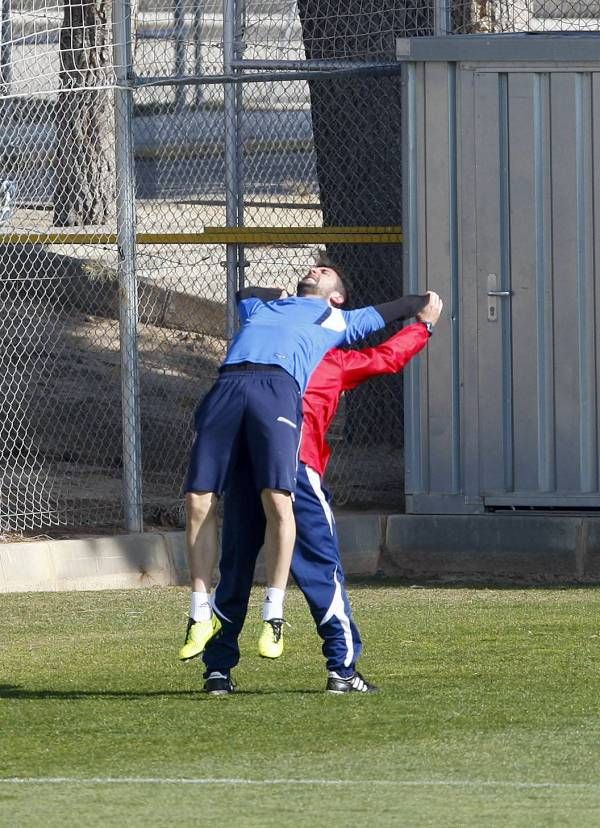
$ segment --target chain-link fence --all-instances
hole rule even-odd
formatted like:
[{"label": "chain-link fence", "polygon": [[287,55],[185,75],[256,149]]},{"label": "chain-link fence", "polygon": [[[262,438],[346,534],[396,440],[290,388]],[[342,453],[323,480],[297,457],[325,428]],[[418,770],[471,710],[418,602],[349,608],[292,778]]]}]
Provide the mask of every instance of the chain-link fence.
[{"label": "chain-link fence", "polygon": [[[247,0],[139,0],[137,4],[99,0],[1,0],[0,47],[0,407],[0,532],[64,525],[124,525],[140,529],[141,521],[176,524],[180,519],[181,486],[190,445],[193,409],[214,378],[234,325],[232,294],[240,283],[294,285],[317,246],[326,246],[347,272],[354,306],[387,300],[401,294],[400,76],[394,57],[396,38],[437,33],[598,30],[599,2],[404,2],[397,0]],[[396,377],[359,389],[345,402],[331,432],[334,453],[329,475],[338,503],[399,509],[402,503],[402,386]]]}]

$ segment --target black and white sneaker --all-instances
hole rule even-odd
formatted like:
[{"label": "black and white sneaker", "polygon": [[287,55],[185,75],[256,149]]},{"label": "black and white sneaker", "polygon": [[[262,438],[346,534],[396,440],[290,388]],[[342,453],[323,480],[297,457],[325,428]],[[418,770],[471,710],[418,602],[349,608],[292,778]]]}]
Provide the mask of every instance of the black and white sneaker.
[{"label": "black and white sneaker", "polygon": [[212,696],[226,695],[234,692],[235,686],[228,672],[211,671],[206,678],[204,685],[205,692]]},{"label": "black and white sneaker", "polygon": [[326,691],[333,694],[356,693],[374,693],[378,692],[379,688],[365,680],[361,674],[355,671],[351,676],[345,678],[332,671],[328,675]]}]

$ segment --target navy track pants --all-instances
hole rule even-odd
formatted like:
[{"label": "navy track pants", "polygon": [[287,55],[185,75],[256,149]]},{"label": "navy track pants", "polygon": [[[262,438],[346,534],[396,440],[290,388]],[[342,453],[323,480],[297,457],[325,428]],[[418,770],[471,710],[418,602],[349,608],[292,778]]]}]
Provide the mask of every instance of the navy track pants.
[{"label": "navy track pants", "polygon": [[[335,522],[330,506],[330,495],[321,485],[320,477],[313,469],[299,463],[294,508],[297,534],[291,570],[292,576],[305,596],[323,644],[322,648],[328,668],[343,676],[351,675],[362,650],[361,638],[353,619],[344,581]],[[260,499],[253,484],[252,473],[248,462],[238,463],[225,495],[225,509],[220,566],[220,580],[214,595],[214,608],[222,623],[222,631],[207,644],[203,657],[207,672],[230,669],[239,662],[238,638],[245,620],[256,560],[264,540],[265,520]]]}]

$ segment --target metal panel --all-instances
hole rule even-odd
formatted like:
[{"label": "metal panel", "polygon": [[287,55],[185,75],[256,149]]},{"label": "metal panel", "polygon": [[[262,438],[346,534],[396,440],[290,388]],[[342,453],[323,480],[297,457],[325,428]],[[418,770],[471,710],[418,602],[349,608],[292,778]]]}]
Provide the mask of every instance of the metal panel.
[{"label": "metal panel", "polygon": [[[420,367],[411,369],[406,398],[411,427],[407,432],[407,456],[414,460],[406,485],[408,509],[417,512],[471,512],[486,507],[597,508],[600,503],[598,456],[600,433],[598,372],[600,343],[595,331],[600,315],[600,292],[597,287],[600,242],[596,208],[600,201],[600,66],[582,65],[588,53],[572,54],[576,61],[548,66],[548,45],[538,47],[540,64],[504,62],[493,68],[488,60],[470,66],[439,61],[411,64],[414,108],[408,107],[408,129],[412,131],[411,217],[416,228],[408,227],[407,266],[412,289],[437,288],[444,296],[447,312]],[[418,449],[410,442],[417,434],[416,422],[420,428]]]},{"label": "metal panel", "polygon": [[[478,356],[480,449],[481,483],[483,490],[506,490],[512,474],[512,418],[510,398],[503,374],[503,361],[497,358],[503,351],[505,319],[511,308],[507,303],[502,303],[498,320],[490,323],[484,310],[487,303],[487,287],[490,274],[496,274],[498,288],[508,289],[510,277],[503,250],[507,247],[509,228],[505,206],[506,146],[506,78],[490,75],[476,76],[474,93],[476,118],[475,129],[476,177],[474,182],[476,206],[476,250],[477,302],[479,310],[477,338],[474,343]],[[497,414],[503,407],[503,401],[509,403],[506,422]],[[487,336],[480,336],[482,326]]]},{"label": "metal panel", "polygon": [[[600,174],[598,174],[598,165],[600,158],[600,73],[593,73],[591,80],[592,93],[591,108],[591,139],[593,166],[591,179],[592,185],[592,197],[595,210],[592,219],[592,226],[593,230],[591,246],[592,252],[592,269],[594,285],[594,292],[588,301],[594,312],[594,332],[596,331],[600,318],[600,290],[598,286],[600,279],[600,234],[597,230],[600,219],[598,212],[600,208]],[[593,353],[595,362],[594,369],[594,375],[596,379],[595,399],[596,427],[596,447],[600,445],[600,393],[600,384],[598,380],[598,368],[600,364],[600,336],[595,335]]]},{"label": "metal panel", "polygon": [[517,64],[529,64],[540,61],[573,65],[576,61],[598,63],[599,37],[597,33],[559,34],[511,34],[504,33],[495,35],[458,35],[435,37],[398,38],[396,42],[396,60],[413,62],[424,61],[442,61],[501,62],[505,67],[508,63]]},{"label": "metal panel", "polygon": [[551,228],[552,210],[550,132],[550,77],[545,71],[533,75],[534,183],[535,269],[536,318],[535,322],[537,357],[537,415],[538,489],[545,492],[554,490],[556,483],[554,396],[555,391],[554,380],[553,315],[553,270],[551,242],[552,238]]},{"label": "metal panel", "polygon": [[478,317],[477,224],[478,206],[476,202],[476,146],[475,75],[469,72],[458,72],[456,81],[457,101],[456,109],[457,159],[457,212],[456,221],[457,253],[457,304],[459,315],[457,322],[460,346],[459,375],[461,426],[461,474],[465,498],[471,504],[482,504],[480,495],[479,432],[479,400],[477,334]]},{"label": "metal panel", "polygon": [[536,432],[536,410],[538,406],[538,355],[535,331],[537,310],[535,290],[535,251],[534,192],[533,78],[531,74],[519,75],[508,74],[508,111],[509,133],[508,149],[509,187],[507,208],[510,213],[510,263],[512,298],[512,379],[514,446],[513,462],[514,486],[517,490],[535,491],[537,487],[538,436]]},{"label": "metal panel", "polygon": [[[420,400],[420,406],[408,406],[405,428],[406,440],[406,493],[434,490],[452,494],[461,490],[461,385],[460,372],[458,207],[457,147],[455,68],[444,64],[417,66],[408,64],[405,74],[405,120],[404,211],[407,243],[405,248],[408,291],[436,290],[444,297],[446,312],[426,353],[409,366],[405,374],[406,397]],[[433,236],[428,234],[428,227],[439,228]],[[427,382],[427,392],[423,393],[423,382]],[[448,360],[439,357],[448,354]]]},{"label": "metal panel", "polygon": [[580,474],[579,489],[583,492],[595,492],[599,489],[597,423],[598,419],[597,396],[597,362],[595,356],[596,331],[594,305],[595,292],[593,247],[594,237],[594,208],[593,193],[594,171],[592,151],[592,73],[577,73],[575,87],[576,114],[575,125],[575,142],[577,197],[576,225],[577,229],[577,287],[578,301],[580,417]]},{"label": "metal panel", "polygon": [[[420,255],[422,244],[420,229],[424,224],[421,220],[423,185],[423,155],[419,150],[423,145],[422,105],[418,106],[417,95],[417,86],[422,97],[422,80],[417,76],[423,74],[423,68],[409,63],[405,68],[403,80],[405,111],[403,142],[403,220],[406,228],[405,232],[404,257],[405,291],[415,294],[422,290],[420,275],[421,268]],[[405,399],[413,402],[405,404],[405,467],[406,491],[429,491],[429,486],[427,477],[428,465],[425,460],[428,453],[427,431],[423,421],[426,415],[427,395],[423,393],[422,385],[426,378],[425,367],[422,360],[413,360],[403,373]]]},{"label": "metal panel", "polygon": [[553,215],[552,230],[553,246],[552,255],[555,272],[554,289],[557,312],[554,321],[554,341],[557,393],[555,401],[556,411],[556,448],[558,480],[561,490],[576,491],[578,487],[580,449],[579,421],[578,321],[577,247],[577,167],[574,129],[576,116],[575,87],[576,74],[561,73],[552,77],[552,114],[551,137],[553,147],[570,148],[570,151],[557,151],[553,153],[552,166]]},{"label": "metal panel", "polygon": [[[450,111],[449,104],[449,65],[442,63],[425,65],[425,152],[426,164],[425,217],[426,227],[437,227],[439,232],[427,235],[426,248],[424,252],[428,277],[426,287],[436,290],[445,298],[447,311],[437,328],[435,339],[428,350],[430,462],[429,475],[430,485],[435,491],[453,492],[457,489],[454,459],[458,438],[455,428],[456,414],[453,404],[453,365],[456,355],[452,346],[452,281],[451,220],[451,172],[455,167],[451,151],[454,147],[449,140]],[[440,359],[443,350],[445,358]]]}]

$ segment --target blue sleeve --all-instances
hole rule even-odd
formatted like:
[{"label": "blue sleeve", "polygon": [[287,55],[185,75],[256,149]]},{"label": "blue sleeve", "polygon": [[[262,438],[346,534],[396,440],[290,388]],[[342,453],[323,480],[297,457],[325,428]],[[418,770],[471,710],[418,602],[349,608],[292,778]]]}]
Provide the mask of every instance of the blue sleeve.
[{"label": "blue sleeve", "polygon": [[241,324],[244,324],[250,317],[256,309],[256,308],[265,303],[261,299],[254,297],[240,300],[238,303],[238,313]]},{"label": "blue sleeve", "polygon": [[346,321],[345,341],[347,345],[355,342],[366,338],[368,335],[385,327],[385,322],[382,316],[373,306],[350,311],[343,311]]}]

